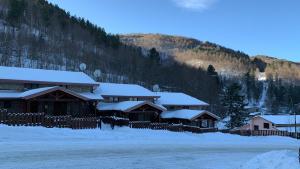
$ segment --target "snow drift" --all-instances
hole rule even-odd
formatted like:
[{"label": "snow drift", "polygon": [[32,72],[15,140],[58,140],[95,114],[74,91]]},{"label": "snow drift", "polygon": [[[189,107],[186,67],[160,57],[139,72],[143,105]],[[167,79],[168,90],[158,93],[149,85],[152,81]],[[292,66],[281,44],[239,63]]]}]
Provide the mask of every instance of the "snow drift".
[{"label": "snow drift", "polygon": [[300,169],[300,165],[298,159],[297,160],[298,154],[295,152],[290,151],[284,150],[286,151],[273,151],[259,155],[248,162],[243,166],[239,169]]}]

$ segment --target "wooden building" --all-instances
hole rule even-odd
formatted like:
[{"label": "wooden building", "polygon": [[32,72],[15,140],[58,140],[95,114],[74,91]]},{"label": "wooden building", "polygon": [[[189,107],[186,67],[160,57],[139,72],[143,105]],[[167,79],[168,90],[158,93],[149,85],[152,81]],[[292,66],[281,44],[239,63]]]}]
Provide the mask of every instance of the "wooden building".
[{"label": "wooden building", "polygon": [[162,121],[165,122],[175,124],[181,124],[185,125],[194,126],[202,128],[216,128],[216,123],[219,119],[219,117],[205,110],[196,110],[180,109],[182,110],[166,111],[161,114]]},{"label": "wooden building", "polygon": [[97,108],[98,112],[98,116],[113,116],[123,118],[127,118],[131,121],[158,122],[159,122],[161,113],[167,109],[153,102],[159,98],[154,93],[147,89],[141,86],[133,84],[127,84],[105,83],[101,83],[97,90],[94,92],[100,95],[105,99],[98,104]]},{"label": "wooden building", "polygon": [[99,101],[103,99],[101,95],[97,95],[92,91],[100,85],[84,73],[80,72],[57,71],[53,70],[31,69],[27,68],[5,67],[0,67],[0,109],[4,109],[11,113],[38,113],[42,112],[48,115],[58,116],[69,115],[76,117],[83,117],[95,115],[96,111],[95,107]]},{"label": "wooden building", "polygon": [[300,115],[262,115],[258,116],[252,117],[248,123],[239,129],[244,130],[277,130],[293,132],[295,131],[295,127],[296,125],[296,129],[299,133],[300,129]]},{"label": "wooden building", "polygon": [[160,97],[156,100],[156,104],[162,105],[163,106],[167,108],[167,111],[163,112],[161,116],[162,121],[169,123],[176,124],[181,124],[200,127],[201,128],[216,128],[216,123],[219,119],[219,117],[210,112],[206,110],[205,110],[210,105],[200,100],[188,95],[183,93],[165,92],[157,92],[156,95]]}]

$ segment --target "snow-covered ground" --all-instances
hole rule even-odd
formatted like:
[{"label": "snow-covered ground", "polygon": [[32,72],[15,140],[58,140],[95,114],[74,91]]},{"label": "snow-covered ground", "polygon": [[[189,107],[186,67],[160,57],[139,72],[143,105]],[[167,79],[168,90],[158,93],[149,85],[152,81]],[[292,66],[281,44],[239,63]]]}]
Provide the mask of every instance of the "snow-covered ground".
[{"label": "snow-covered ground", "polygon": [[[280,165],[286,161],[297,167],[297,150],[300,142],[294,139],[283,137],[247,137],[218,133],[199,134],[183,133],[178,133],[165,131],[143,130],[124,128],[96,130],[49,129],[38,127],[11,127],[0,125],[0,168],[7,169],[25,169],[30,168],[37,169],[42,168],[47,169],[54,168],[58,169],[62,168],[107,169],[119,168],[124,169],[167,169],[169,168],[176,169],[262,169],[266,164],[262,162],[268,159],[270,163],[276,158],[281,161]],[[271,155],[262,155],[260,154],[271,152]],[[276,167],[265,169],[282,169],[275,166]]]},{"label": "snow-covered ground", "polygon": [[299,169],[300,167],[299,161],[297,158],[298,154],[297,153],[292,151],[283,150],[281,151],[273,151],[259,155],[256,157],[252,159],[242,166],[241,169]]}]

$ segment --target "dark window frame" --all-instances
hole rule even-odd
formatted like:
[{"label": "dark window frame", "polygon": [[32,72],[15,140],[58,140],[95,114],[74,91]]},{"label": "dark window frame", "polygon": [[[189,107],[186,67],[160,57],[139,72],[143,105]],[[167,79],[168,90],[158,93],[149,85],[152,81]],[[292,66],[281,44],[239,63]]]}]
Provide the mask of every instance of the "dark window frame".
[{"label": "dark window frame", "polygon": [[264,129],[270,129],[270,124],[268,123],[264,123]]},{"label": "dark window frame", "polygon": [[259,125],[254,125],[254,130],[259,130]]}]

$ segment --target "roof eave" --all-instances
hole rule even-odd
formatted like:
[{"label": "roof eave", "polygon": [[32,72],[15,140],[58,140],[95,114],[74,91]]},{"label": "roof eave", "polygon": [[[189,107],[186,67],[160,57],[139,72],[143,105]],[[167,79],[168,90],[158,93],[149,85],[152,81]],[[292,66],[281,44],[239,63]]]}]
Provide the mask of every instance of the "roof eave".
[{"label": "roof eave", "polygon": [[24,80],[8,79],[0,79],[0,83],[6,82],[7,83],[32,83],[43,84],[56,85],[60,86],[58,85],[71,85],[88,86],[92,87],[96,86],[99,86],[99,84],[95,82],[96,83],[81,83],[65,82],[58,82],[44,81],[40,81]]}]

